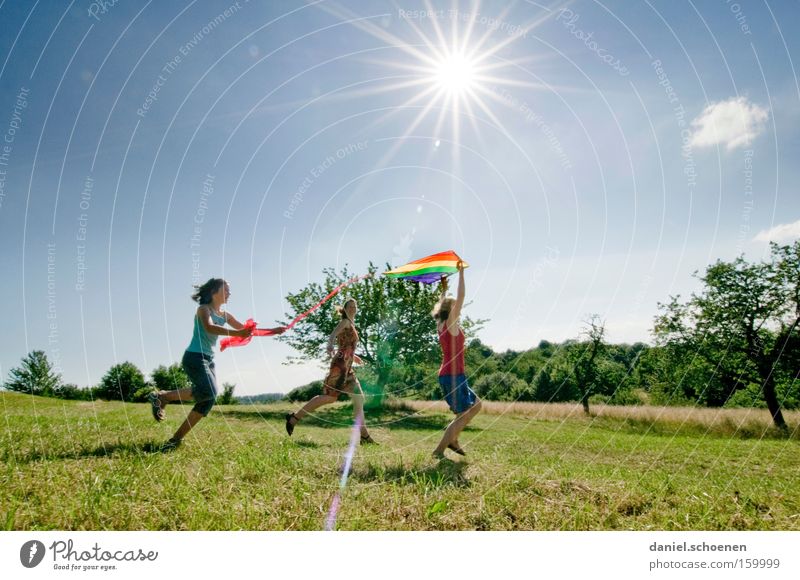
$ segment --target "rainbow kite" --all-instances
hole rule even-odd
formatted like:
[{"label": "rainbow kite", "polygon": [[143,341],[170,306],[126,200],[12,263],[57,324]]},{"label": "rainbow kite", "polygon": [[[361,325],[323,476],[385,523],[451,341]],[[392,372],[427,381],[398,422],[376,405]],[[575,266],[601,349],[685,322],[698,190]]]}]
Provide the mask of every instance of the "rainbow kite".
[{"label": "rainbow kite", "polygon": [[[384,275],[394,278],[411,280],[428,284],[439,282],[442,276],[447,276],[458,271],[457,264],[460,258],[454,251],[450,250],[419,259],[394,269],[384,272]],[[465,261],[463,266],[468,267],[468,265]]]}]

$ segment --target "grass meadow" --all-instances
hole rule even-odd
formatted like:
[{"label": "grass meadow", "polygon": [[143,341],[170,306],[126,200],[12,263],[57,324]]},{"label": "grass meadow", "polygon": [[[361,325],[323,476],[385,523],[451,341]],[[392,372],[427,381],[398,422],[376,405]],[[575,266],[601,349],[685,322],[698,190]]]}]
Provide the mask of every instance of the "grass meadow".
[{"label": "grass meadow", "polygon": [[[451,416],[441,402],[401,401],[366,414],[379,446],[358,447],[347,486],[342,493],[337,530],[800,530],[800,412],[785,413],[792,432],[788,437],[772,429],[766,410],[720,410],[677,408],[594,406],[592,417],[585,417],[578,405],[489,403],[460,438],[469,455],[438,462],[429,456]],[[337,403],[299,425],[291,439],[284,432],[283,415],[294,407],[286,403],[216,407],[175,452],[164,454],[157,449],[176,429],[189,407],[168,406],[166,422],[156,424],[147,405],[112,402],[73,402],[1,392],[0,404],[4,425],[0,433],[0,524],[7,530],[321,530],[339,483],[352,413],[349,403]]]}]

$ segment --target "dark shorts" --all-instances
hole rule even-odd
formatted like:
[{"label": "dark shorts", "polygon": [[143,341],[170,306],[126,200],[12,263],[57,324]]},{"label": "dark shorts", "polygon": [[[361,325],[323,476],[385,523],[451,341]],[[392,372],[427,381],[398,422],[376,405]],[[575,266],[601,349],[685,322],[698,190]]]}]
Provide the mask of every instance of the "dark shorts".
[{"label": "dark shorts", "polygon": [[458,375],[451,375],[439,376],[439,382],[445,398],[451,410],[457,414],[463,413],[474,405],[477,399],[475,394],[469,386],[465,375],[460,374]]},{"label": "dark shorts", "polygon": [[215,365],[211,356],[195,352],[185,351],[182,361],[182,366],[192,383],[192,395],[195,402],[193,410],[206,417],[214,404],[217,396],[217,384],[215,374]]}]

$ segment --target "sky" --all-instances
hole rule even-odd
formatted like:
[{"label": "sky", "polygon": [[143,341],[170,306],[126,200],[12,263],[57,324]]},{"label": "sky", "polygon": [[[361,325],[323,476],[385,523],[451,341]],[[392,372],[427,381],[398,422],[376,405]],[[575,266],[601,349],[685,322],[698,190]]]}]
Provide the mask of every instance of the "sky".
[{"label": "sky", "polygon": [[[364,272],[370,263],[395,265],[451,248],[468,261],[466,315],[489,320],[478,337],[498,351],[578,337],[589,314],[602,316],[611,342],[648,342],[659,303],[699,288],[693,273],[722,258],[766,259],[770,240],[785,244],[800,236],[800,86],[797,75],[800,40],[788,27],[800,17],[799,4],[786,2],[385,2],[158,2],[18,1],[0,1],[0,291],[6,329],[0,336],[0,378],[28,352],[43,349],[67,382],[94,386],[112,365],[129,360],[146,372],[179,361],[192,335],[192,285],[221,275],[233,290],[227,309],[241,320],[252,317],[268,327],[287,317],[286,295],[322,278],[325,266]],[[286,365],[296,351],[272,338],[263,338],[216,356],[219,382],[234,382],[238,396],[284,391],[324,376],[323,361]]]}]

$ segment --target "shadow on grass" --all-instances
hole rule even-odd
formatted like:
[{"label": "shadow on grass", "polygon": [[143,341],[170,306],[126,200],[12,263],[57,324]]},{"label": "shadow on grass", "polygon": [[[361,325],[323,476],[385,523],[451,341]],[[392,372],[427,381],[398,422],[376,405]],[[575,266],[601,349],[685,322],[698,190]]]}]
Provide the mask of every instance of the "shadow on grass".
[{"label": "shadow on grass", "polygon": [[410,468],[400,463],[388,466],[382,465],[370,465],[354,468],[351,478],[361,482],[397,483],[403,485],[412,485],[422,489],[430,490],[450,486],[463,488],[468,487],[472,484],[466,477],[464,472],[468,464],[465,462],[445,459],[432,466]]},{"label": "shadow on grass", "polygon": [[51,460],[62,460],[79,459],[97,457],[108,457],[116,455],[128,454],[133,455],[162,453],[161,442],[154,442],[150,441],[143,443],[129,442],[103,445],[93,449],[83,449],[65,452],[43,453],[37,451],[20,456],[7,457],[6,461],[21,464],[26,464],[38,461]]},{"label": "shadow on grass", "polygon": [[[453,416],[441,414],[422,414],[413,410],[385,408],[365,409],[365,418],[368,427],[409,430],[422,430],[439,431],[444,429],[452,420]],[[338,428],[349,427],[353,421],[353,412],[351,404],[320,408],[311,415],[303,419],[302,424],[312,426],[324,428]],[[276,411],[260,409],[243,409],[229,408],[221,411],[222,417],[254,421],[285,421],[286,411]],[[477,430],[469,424],[464,431]]]}]

